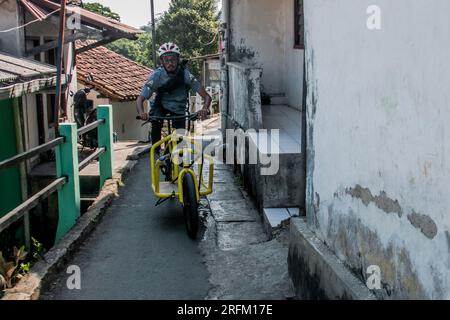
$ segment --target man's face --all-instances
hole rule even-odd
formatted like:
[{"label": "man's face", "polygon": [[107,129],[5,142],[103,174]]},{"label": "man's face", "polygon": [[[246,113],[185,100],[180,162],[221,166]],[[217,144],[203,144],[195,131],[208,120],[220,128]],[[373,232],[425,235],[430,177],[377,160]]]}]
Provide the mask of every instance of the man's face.
[{"label": "man's face", "polygon": [[175,72],[178,66],[178,56],[174,54],[175,55],[169,55],[171,54],[161,57],[161,61],[164,67],[167,71],[167,72],[171,73]]}]

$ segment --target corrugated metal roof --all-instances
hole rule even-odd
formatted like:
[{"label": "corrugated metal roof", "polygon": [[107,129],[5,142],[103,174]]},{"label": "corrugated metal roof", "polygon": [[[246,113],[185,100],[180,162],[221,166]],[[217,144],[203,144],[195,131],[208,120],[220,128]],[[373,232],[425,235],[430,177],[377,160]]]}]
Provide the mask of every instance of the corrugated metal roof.
[{"label": "corrugated metal roof", "polygon": [[[56,76],[52,76],[54,77],[41,78],[21,81],[6,85],[7,86],[0,85],[0,100],[8,99],[21,96],[26,94],[38,92],[42,90],[53,89],[56,87],[57,81]],[[64,87],[66,85],[68,80],[68,76],[64,75],[61,79],[61,83]]]},{"label": "corrugated metal roof", "polygon": [[30,79],[39,78],[39,77],[43,78],[56,75],[56,68],[53,66],[45,64],[35,61],[23,58],[18,58],[2,52],[0,52],[0,86],[6,82],[16,81],[18,82]]},{"label": "corrugated metal roof", "polygon": [[5,81],[9,81],[13,80],[17,78],[17,75],[12,74],[7,72],[1,71],[0,72],[0,83]]}]

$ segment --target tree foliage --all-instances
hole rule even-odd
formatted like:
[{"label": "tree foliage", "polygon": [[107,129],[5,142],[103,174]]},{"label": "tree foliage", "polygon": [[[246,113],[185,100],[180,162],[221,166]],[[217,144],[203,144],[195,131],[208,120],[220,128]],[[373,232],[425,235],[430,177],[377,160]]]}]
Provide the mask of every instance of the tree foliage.
[{"label": "tree foliage", "polygon": [[[151,35],[148,33],[144,33],[139,36],[137,40],[121,39],[115,41],[111,43],[106,45],[107,48],[130,59],[139,63],[150,67],[150,61],[147,57],[151,51],[150,47],[151,43]],[[120,15],[114,12],[108,7],[104,6],[99,3],[83,3],[83,8],[90,11],[113,19],[120,22]]]},{"label": "tree foliage", "polygon": [[[216,0],[172,0],[168,10],[156,21],[156,48],[166,42],[175,42],[181,49],[183,58],[188,59],[218,52],[218,33],[219,17],[216,6]],[[154,68],[152,60],[152,46],[151,25],[141,27],[145,32],[135,41],[123,39],[115,41],[106,46],[111,50],[148,67]],[[120,17],[116,14],[111,12],[109,8],[103,6],[97,3],[90,3],[84,5],[86,9],[106,16],[113,15],[117,16],[116,20],[120,21]],[[190,63],[190,68],[192,72],[198,76],[200,66],[194,63]]]},{"label": "tree foliage", "polygon": [[120,22],[120,16],[116,13],[114,12],[108,7],[96,2],[92,2],[94,3],[83,3],[82,7],[87,10],[104,16]]},{"label": "tree foliage", "polygon": [[[181,48],[183,57],[188,59],[208,54],[217,53],[218,49],[218,30],[219,18],[217,13],[215,0],[172,0],[169,7],[168,11],[163,14],[157,24],[156,31],[157,45],[167,42],[174,42]],[[198,73],[198,66],[191,64],[191,68],[194,73]]]},{"label": "tree foliage", "polygon": [[107,48],[128,58],[140,64],[144,65],[153,69],[153,65],[151,57],[151,44],[152,46],[151,34],[147,33],[144,33],[139,36],[137,40],[121,39],[115,41],[105,46],[108,47]]}]

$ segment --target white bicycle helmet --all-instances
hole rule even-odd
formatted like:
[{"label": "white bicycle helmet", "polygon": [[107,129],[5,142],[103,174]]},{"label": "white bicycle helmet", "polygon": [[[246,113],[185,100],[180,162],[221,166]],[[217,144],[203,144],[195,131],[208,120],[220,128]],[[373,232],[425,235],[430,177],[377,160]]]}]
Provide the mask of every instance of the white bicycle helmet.
[{"label": "white bicycle helmet", "polygon": [[169,42],[167,43],[163,43],[165,44],[161,45],[158,51],[160,57],[166,54],[173,53],[180,55],[180,53],[181,53],[179,48],[175,43]]}]

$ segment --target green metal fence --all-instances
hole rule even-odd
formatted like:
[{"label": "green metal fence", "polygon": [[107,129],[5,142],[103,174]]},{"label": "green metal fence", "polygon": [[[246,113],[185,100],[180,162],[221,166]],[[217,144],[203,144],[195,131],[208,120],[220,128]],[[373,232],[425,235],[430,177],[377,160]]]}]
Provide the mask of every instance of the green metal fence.
[{"label": "green metal fence", "polygon": [[[102,188],[106,180],[112,178],[114,165],[113,162],[113,152],[112,107],[108,105],[97,106],[97,121],[78,130],[75,123],[63,123],[59,125],[59,137],[55,139],[37,147],[0,162],[0,170],[14,166],[37,155],[54,148],[56,149],[56,160],[57,178],[46,187],[0,218],[0,233],[6,229],[12,224],[23,217],[25,213],[37,206],[40,202],[47,198],[56,191],[58,194],[58,211],[59,217],[56,237],[55,241],[58,242],[75,224],[80,215],[80,192],[79,171],[85,167],[93,160],[99,158],[100,174],[100,188]],[[80,163],[78,161],[78,136],[96,128],[98,128],[98,149],[86,159]]]}]

